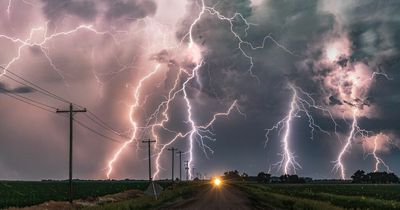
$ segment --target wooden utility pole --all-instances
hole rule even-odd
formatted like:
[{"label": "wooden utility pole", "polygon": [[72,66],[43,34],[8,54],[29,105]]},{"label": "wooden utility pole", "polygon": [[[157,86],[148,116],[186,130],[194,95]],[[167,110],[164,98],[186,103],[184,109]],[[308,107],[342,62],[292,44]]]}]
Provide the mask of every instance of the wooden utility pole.
[{"label": "wooden utility pole", "polygon": [[[195,167],[192,167],[192,178],[195,174]],[[194,178],[193,177],[193,179],[194,179]]]},{"label": "wooden utility pole", "polygon": [[173,147],[169,148],[168,150],[172,152],[172,182],[174,182],[174,166],[175,152],[177,149]]},{"label": "wooden utility pole", "polygon": [[185,163],[186,177],[187,182],[189,179],[189,168],[188,161],[184,161]]},{"label": "wooden utility pole", "polygon": [[148,151],[149,167],[149,182],[153,181],[152,180],[151,167],[151,143],[157,142],[154,140],[149,140],[151,139],[143,141],[141,142],[143,143],[147,143],[148,145]]},{"label": "wooden utility pole", "polygon": [[73,200],[72,183],[73,164],[73,159],[72,161],[73,155],[73,114],[76,113],[81,112],[85,112],[87,111],[86,108],[82,110],[75,110],[73,109],[73,105],[71,102],[70,105],[69,110],[56,110],[56,113],[69,113],[70,125],[70,131],[69,150],[69,201],[71,204]]},{"label": "wooden utility pole", "polygon": [[179,154],[180,163],[179,166],[179,178],[181,182],[182,180],[182,153],[184,152],[181,151],[176,152]]}]

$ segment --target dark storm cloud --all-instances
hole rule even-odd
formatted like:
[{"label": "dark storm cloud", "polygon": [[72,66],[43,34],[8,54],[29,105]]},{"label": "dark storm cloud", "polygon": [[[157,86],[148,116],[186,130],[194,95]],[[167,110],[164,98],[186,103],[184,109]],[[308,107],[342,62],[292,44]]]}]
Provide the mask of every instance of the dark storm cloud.
[{"label": "dark storm cloud", "polygon": [[151,16],[155,14],[157,7],[156,3],[152,0],[144,0],[140,1],[136,0],[132,1],[114,0],[109,0],[107,1],[109,9],[106,12],[105,17],[110,20],[121,19],[131,19],[133,20],[143,18],[147,16]]},{"label": "dark storm cloud", "polygon": [[[280,44],[294,53],[289,53],[270,40],[266,40],[264,49],[252,50],[243,43],[242,48],[253,60],[252,72],[259,80],[249,74],[250,62],[238,48],[238,41],[231,32],[229,24],[206,11],[194,28],[194,40],[203,49],[204,65],[199,72],[201,85],[194,79],[188,86],[187,91],[193,106],[193,115],[198,123],[207,122],[216,111],[224,111],[236,99],[247,118],[234,111],[228,118],[218,118],[214,127],[216,141],[205,141],[216,152],[207,160],[199,147],[195,148],[196,168],[199,172],[222,172],[226,169],[237,169],[252,174],[266,170],[280,158],[280,136],[272,136],[264,149],[265,129],[271,127],[287,114],[292,93],[287,84],[292,83],[313,94],[316,100],[324,97],[320,87],[312,78],[315,74],[315,67],[309,63],[321,56],[321,50],[310,54],[309,50],[327,34],[333,33],[336,24],[341,24],[349,34],[354,52],[349,60],[340,60],[339,65],[345,66],[354,61],[363,61],[373,69],[385,72],[394,80],[378,75],[371,88],[368,102],[379,107],[378,118],[360,118],[360,126],[374,132],[387,131],[399,136],[400,100],[399,68],[400,30],[399,25],[400,17],[398,1],[352,1],[348,3],[334,1],[336,5],[345,5],[334,10],[322,11],[320,7],[325,1],[310,0],[288,1],[264,1],[253,8],[250,0],[205,0],[206,5],[212,7],[229,17],[239,12],[252,24],[248,32],[243,20],[236,18],[232,28],[245,40],[256,46],[261,44],[266,34],[270,35]],[[131,127],[126,109],[132,102],[133,92],[139,76],[153,67],[146,63],[156,61],[169,68],[160,77],[161,83],[146,83],[144,88],[149,93],[145,110],[139,110],[136,118],[145,118],[164,96],[168,96],[167,87],[173,86],[179,67],[193,67],[179,59],[172,50],[153,52],[142,61],[133,59],[142,55],[141,47],[147,47],[144,43],[151,42],[151,36],[142,39],[133,33],[117,47],[107,36],[98,36],[91,33],[79,33],[69,37],[62,37],[51,42],[48,49],[52,59],[71,84],[67,88],[62,84],[59,75],[51,69],[46,62],[36,62],[40,52],[39,48],[31,47],[31,54],[37,57],[26,62],[32,71],[23,72],[26,77],[79,104],[87,106],[114,127],[129,131]],[[4,96],[5,105],[0,110],[2,120],[0,128],[1,138],[8,142],[0,148],[0,177],[29,179],[54,178],[65,178],[67,158],[68,122],[30,109],[31,115],[26,116],[27,105],[12,101]],[[62,18],[72,16],[73,26],[88,22],[93,23],[101,29],[115,28],[121,25],[128,28],[130,22],[149,16],[157,16],[160,9],[154,0],[43,0],[41,11],[46,18],[63,30]],[[294,119],[291,146],[304,170],[297,171],[302,175],[329,178],[333,177],[331,161],[335,159],[342,143],[334,136],[316,132],[314,141],[310,141],[310,132],[306,116],[301,114]],[[82,128],[76,128],[76,177],[104,178],[104,167],[117,146],[115,142],[110,143]],[[144,178],[147,171],[143,170],[145,151],[137,151],[135,145],[126,150],[116,166],[115,177]],[[171,119],[167,127],[178,130],[188,130],[187,113],[180,95],[171,106]],[[188,0],[186,15],[178,25],[177,40],[181,40],[200,11],[199,0]],[[362,152],[356,151],[346,159],[349,173],[360,167],[370,171],[369,163],[353,161],[350,157],[362,158]],[[315,121],[324,129],[332,133],[336,130],[329,117],[312,110]],[[26,87],[11,88],[0,82],[0,93],[29,93],[34,91]],[[348,106],[332,93],[324,106]],[[343,138],[349,131],[348,122],[338,120],[338,133]],[[400,172],[397,160],[388,162],[396,173]],[[173,133],[160,133],[160,142],[170,138]],[[176,147],[186,149],[187,139],[181,139]],[[164,166],[170,163],[170,153],[166,154]],[[23,63],[27,55],[22,52],[23,58],[16,63]],[[169,171],[162,171],[161,178],[165,178]],[[84,116],[77,113],[77,118],[84,120]],[[44,125],[48,125],[46,132],[37,132],[43,130]],[[330,72],[324,69],[321,77]],[[119,71],[126,64],[127,70]],[[95,80],[94,73],[98,74]]]},{"label": "dark storm cloud", "polygon": [[[259,170],[268,168],[267,163],[272,164],[276,162],[280,148],[279,143],[279,138],[273,138],[269,143],[266,150],[263,149],[265,138],[265,129],[270,127],[286,115],[291,93],[287,87],[288,82],[297,82],[299,86],[303,86],[303,80],[297,76],[296,62],[301,61],[302,55],[320,34],[333,28],[333,16],[328,14],[318,14],[318,1],[269,1],[264,3],[257,8],[250,8],[250,1],[225,1],[215,4],[217,1],[206,1],[207,6],[213,6],[224,15],[231,16],[237,11],[242,12],[248,21],[258,25],[251,27],[246,37],[244,22],[238,19],[234,23],[234,30],[247,41],[251,41],[255,45],[260,45],[265,36],[269,34],[278,42],[298,55],[293,55],[287,52],[268,39],[265,44],[265,48],[252,51],[248,46],[242,45],[243,49],[253,58],[254,65],[252,72],[260,79],[260,83],[249,74],[250,62],[238,49],[238,41],[231,32],[229,24],[207,13],[194,29],[195,40],[205,48],[205,64],[200,73],[203,86],[201,91],[213,100],[219,100],[227,104],[233,100],[238,99],[242,109],[247,115],[247,120],[236,117],[241,122],[237,133],[247,133],[243,136],[236,133],[237,139],[227,134],[232,132],[230,126],[224,126],[217,130],[217,145],[230,145],[225,149],[219,149],[215,154],[221,165],[227,165],[235,167],[238,163],[230,157],[232,151],[241,156],[240,161],[249,173],[254,174]],[[183,23],[183,28],[176,34],[180,39],[185,33],[198,10],[197,4],[193,3],[192,11]],[[256,161],[253,153],[239,152],[244,145],[253,145],[258,154],[268,154],[268,160],[262,159],[259,155]],[[305,129],[295,133],[299,139],[309,139],[309,131]],[[333,125],[323,118],[318,121],[329,129]],[[249,168],[245,163],[253,163],[259,162],[257,167]],[[298,123],[307,123],[305,120]],[[224,124],[229,122],[220,122]]]},{"label": "dark storm cloud", "polygon": [[44,14],[48,20],[55,22],[63,18],[64,15],[71,15],[76,16],[84,20],[91,21],[95,18],[97,14],[97,10],[96,6],[95,1],[87,0],[80,1],[74,0],[41,0],[44,4],[42,9]]},{"label": "dark storm cloud", "polygon": [[[215,97],[233,99],[242,99],[249,107],[249,111],[264,111],[270,100],[276,103],[280,101],[286,102],[287,96],[273,90],[277,88],[286,92],[285,87],[291,77],[301,81],[298,76],[290,76],[297,74],[295,63],[303,59],[301,56],[292,55],[280,48],[270,40],[266,41],[265,48],[253,51],[243,43],[242,47],[254,60],[253,72],[260,80],[260,84],[249,74],[250,62],[238,49],[238,41],[231,32],[229,24],[225,21],[219,19],[215,16],[211,16],[207,13],[194,29],[196,42],[201,44],[207,49],[205,53],[205,66],[201,74],[203,82],[203,91],[209,94],[213,93]],[[230,17],[236,12],[242,12],[247,20],[252,23],[256,23],[248,32],[245,37],[245,23],[237,17],[234,22],[234,30],[243,37],[244,41],[249,41],[256,46],[261,44],[265,36],[270,34],[281,44],[298,54],[303,54],[316,38],[322,33],[327,31],[333,27],[333,15],[319,14],[317,1],[297,1],[293,2],[271,1],[266,2],[256,8],[250,7],[251,1],[206,1],[207,6],[213,6],[224,15]],[[184,20],[182,29],[176,34],[180,38],[187,32],[189,24],[195,16],[191,15],[199,10],[197,3],[192,3],[192,13]]]},{"label": "dark storm cloud", "polygon": [[[196,43],[201,44],[206,50],[204,54],[206,63],[200,74],[203,84],[201,91],[209,96],[226,102],[238,98],[242,107],[251,121],[242,125],[242,130],[249,131],[257,125],[265,128],[269,128],[286,114],[291,94],[287,87],[287,83],[294,83],[308,92],[312,93],[316,100],[322,101],[323,96],[319,86],[313,79],[313,66],[308,66],[305,70],[297,64],[309,59],[314,61],[321,56],[320,52],[313,54],[308,54],[309,49],[317,43],[321,41],[326,34],[334,33],[334,28],[340,19],[333,13],[320,11],[320,1],[312,0],[303,1],[266,1],[254,8],[249,7],[251,1],[206,1],[206,6],[213,6],[224,15],[231,16],[237,11],[242,12],[248,21],[257,24],[251,28],[245,37],[243,21],[235,20],[234,28],[236,32],[255,45],[260,43],[266,34],[270,34],[281,44],[292,51],[295,55],[291,55],[267,40],[265,49],[254,51],[242,44],[243,49],[254,58],[253,72],[260,80],[260,84],[248,74],[249,60],[245,58],[237,48],[238,41],[234,38],[227,23],[207,14],[194,28],[194,32]],[[374,63],[394,59],[389,54],[397,51],[396,43],[392,43],[393,32],[399,29],[390,23],[394,21],[390,16],[395,17],[399,15],[393,13],[399,10],[387,8],[394,6],[394,1],[387,5],[371,6],[376,1],[371,1],[365,4],[360,2],[360,7],[356,6],[346,12],[357,19],[349,18],[353,22],[345,27],[350,33],[351,41],[355,47],[352,59],[357,61],[361,58],[369,60],[371,68],[377,67]],[[380,98],[387,95],[388,99],[378,99],[375,94],[371,94],[363,104],[367,106],[374,103],[381,107],[383,102],[388,100],[400,89],[394,81],[376,82],[373,89],[379,84],[380,92],[384,91],[383,85],[394,86],[387,94],[381,94]],[[182,28],[177,34],[179,39],[186,33],[189,25],[200,9],[194,0],[189,15],[184,19]],[[361,43],[361,39],[369,40],[372,36],[364,33],[370,29],[377,30],[376,35],[382,37],[370,42],[373,47],[371,56],[362,56],[361,51],[371,47]],[[325,129],[331,132],[336,131],[330,118],[315,111],[315,120]],[[335,149],[339,149],[337,139],[322,135],[318,135],[317,141],[328,139],[336,143],[330,157],[321,157],[329,167],[333,167],[329,163],[336,158]],[[307,140],[311,136],[306,126],[304,129],[296,130],[296,139]],[[327,104],[320,104],[324,106],[343,106],[344,102],[331,95]],[[246,142],[255,145],[264,141],[264,135],[251,135]],[[337,131],[346,134],[348,130],[348,124],[339,120]],[[381,25],[385,25],[385,30],[392,28],[387,37],[375,28],[377,22]],[[269,151],[279,152],[279,138],[275,138],[269,146],[274,148]],[[346,59],[340,59],[338,65],[345,66],[350,62]],[[298,142],[296,149],[300,151],[308,150]],[[300,118],[295,123],[307,125],[307,121]],[[312,162],[312,157],[299,157],[304,162],[308,161]],[[328,171],[317,171],[324,176],[331,176]],[[378,20],[368,17],[373,10]],[[379,14],[389,11],[385,18],[380,19]],[[380,61],[373,58],[378,50]],[[372,122],[368,127],[375,131],[380,130],[371,128]],[[369,119],[362,119],[363,124]],[[396,68],[392,67],[392,74]],[[393,100],[386,104],[393,104]],[[385,19],[388,23],[384,24]]]},{"label": "dark storm cloud", "polygon": [[377,131],[382,130],[390,130],[390,132],[397,132],[399,128],[394,121],[400,117],[400,112],[397,107],[400,105],[399,94],[400,87],[398,70],[400,66],[399,62],[400,40],[396,37],[400,37],[400,12],[400,2],[396,1],[357,1],[349,7],[342,9],[340,15],[346,17],[343,24],[349,30],[354,49],[354,58],[361,59],[368,63],[374,71],[386,73],[389,79],[381,75],[376,76],[374,83],[371,88],[369,95],[372,104],[374,104],[378,107],[379,115],[378,119],[365,120],[369,128]]},{"label": "dark storm cloud", "polygon": [[155,2],[151,0],[138,0],[130,1],[116,0],[118,1],[110,0],[101,0],[97,1],[91,0],[42,0],[44,4],[42,9],[45,16],[49,20],[53,23],[57,23],[58,21],[62,20],[65,15],[69,15],[77,17],[85,21],[93,21],[96,17],[100,16],[104,16],[105,20],[110,21],[125,20],[125,21],[129,20],[134,21],[143,18],[147,16],[151,16],[155,14],[157,6]]},{"label": "dark storm cloud", "polygon": [[24,86],[13,88],[8,88],[8,86],[4,83],[0,82],[0,93],[15,93],[19,94],[30,93],[34,92],[34,89],[30,87],[26,86]]}]

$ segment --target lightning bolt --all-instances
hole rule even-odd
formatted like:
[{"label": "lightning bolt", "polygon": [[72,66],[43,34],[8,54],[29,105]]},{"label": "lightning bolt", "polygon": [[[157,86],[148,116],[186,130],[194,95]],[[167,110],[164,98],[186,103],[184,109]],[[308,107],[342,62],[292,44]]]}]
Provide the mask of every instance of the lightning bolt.
[{"label": "lightning bolt", "polygon": [[[193,114],[193,106],[189,98],[188,88],[194,79],[201,86],[201,82],[198,74],[204,62],[202,56],[201,48],[195,43],[194,36],[194,28],[201,20],[203,16],[207,13],[217,18],[222,21],[229,23],[231,32],[238,42],[238,48],[241,52],[249,61],[250,65],[248,71],[251,76],[258,78],[253,74],[252,69],[254,65],[252,57],[244,50],[245,45],[252,50],[257,50],[265,47],[266,41],[269,39],[279,47],[291,54],[293,53],[275,40],[269,35],[264,37],[261,45],[254,45],[240,36],[234,29],[234,23],[238,18],[246,25],[245,34],[253,24],[247,21],[242,14],[238,13],[231,17],[226,17],[220,14],[215,8],[206,6],[204,0],[201,0],[201,7],[198,14],[190,25],[187,33],[183,36],[178,45],[173,48],[179,49],[187,39],[186,53],[192,63],[194,63],[194,68],[190,70],[180,67],[175,80],[174,86],[168,91],[168,95],[157,107],[147,120],[144,126],[139,127],[132,116],[138,108],[146,103],[147,96],[143,103],[139,103],[139,97],[135,97],[135,102],[129,114],[133,130],[132,139],[120,147],[108,163],[107,177],[110,178],[113,165],[122,151],[137,138],[139,131],[143,135],[148,132],[156,142],[155,147],[158,151],[156,154],[156,168],[154,178],[158,178],[161,168],[160,159],[166,148],[179,139],[188,139],[189,168],[193,166],[194,158],[194,145],[196,141],[207,158],[207,151],[214,152],[205,142],[205,140],[215,141],[215,135],[211,129],[212,125],[218,117],[229,115],[234,108],[238,113],[245,116],[239,109],[236,99],[226,112],[216,113],[208,123],[201,125],[197,123]],[[185,111],[187,114],[187,123],[190,129],[184,132],[172,130],[165,125],[170,119],[169,112],[171,104],[179,95],[181,95],[185,103]],[[159,131],[162,130],[173,134],[172,138],[167,140],[164,144],[160,143]],[[142,91],[140,87],[142,82],[147,79],[142,78],[136,90],[137,95]],[[189,175],[192,179],[192,171],[189,169]],[[183,84],[178,82],[183,79]],[[150,74],[144,77],[149,78]]]},{"label": "lightning bolt", "polygon": [[386,170],[390,172],[391,171],[389,166],[377,155],[377,150],[378,144],[377,139],[378,141],[378,136],[379,135],[375,136],[374,141],[374,148],[372,154],[375,160],[376,161],[375,166],[374,172],[377,172],[379,169],[379,165],[382,164],[386,169]]},{"label": "lightning bolt", "polygon": [[310,130],[310,140],[314,139],[314,134],[316,130],[330,136],[331,134],[318,125],[315,121],[311,113],[312,109],[322,112],[324,115],[329,117],[335,130],[336,135],[337,134],[336,130],[338,126],[332,114],[327,108],[317,105],[315,100],[311,96],[311,95],[300,88],[290,84],[289,87],[293,94],[291,99],[288,113],[283,119],[279,121],[272,127],[266,130],[266,140],[265,145],[266,147],[270,137],[271,132],[277,131],[278,137],[284,128],[284,133],[281,142],[282,153],[278,154],[283,158],[277,163],[273,164],[283,171],[284,174],[295,173],[302,166],[296,161],[295,154],[290,148],[292,124],[294,119],[300,117],[302,112],[306,116]]},{"label": "lightning bolt", "polygon": [[291,103],[290,104],[290,109],[285,121],[285,124],[286,128],[284,136],[282,140],[283,148],[283,157],[281,161],[284,166],[283,170],[285,174],[288,174],[289,168],[290,165],[295,173],[296,170],[296,166],[301,167],[296,161],[294,157],[294,153],[292,153],[289,147],[289,138],[291,129],[290,125],[291,127],[292,120],[294,116],[293,115],[295,110],[297,94],[296,90],[292,87],[291,87],[294,92]]},{"label": "lightning bolt", "polygon": [[154,75],[157,73],[160,68],[160,64],[157,64],[155,68],[149,73],[140,80],[134,92],[134,103],[130,108],[129,115],[129,119],[132,126],[133,131],[130,139],[122,144],[122,145],[113,156],[111,160],[108,163],[107,174],[106,174],[108,179],[110,179],[110,176],[113,170],[113,163],[117,160],[119,156],[122,152],[127,146],[135,141],[137,137],[137,133],[138,129],[137,123],[134,118],[135,113],[136,109],[140,106],[140,97],[142,87],[144,82],[149,79]]},{"label": "lightning bolt", "polygon": [[[352,117],[352,122],[350,126],[350,131],[345,141],[344,145],[340,151],[337,158],[334,162],[335,164],[333,168],[333,169],[337,171],[339,170],[340,172],[341,179],[346,179],[346,171],[345,166],[343,162],[344,155],[348,152],[352,144],[353,139],[358,136],[362,139],[366,139],[366,137],[371,136],[374,132],[363,129],[358,126],[358,115],[360,107],[362,107],[362,103],[364,102],[354,102],[356,103],[352,104],[353,108]],[[376,138],[374,141],[374,149],[373,153],[372,153],[376,161],[376,164],[375,171],[377,171],[379,164],[383,164],[389,171],[389,168],[382,159],[377,156],[376,153],[377,146],[376,142]],[[386,73],[380,72],[372,72],[371,76],[367,79],[371,80],[375,78],[376,76],[380,75],[384,77],[389,80],[391,80],[391,79]],[[355,80],[352,82],[356,83],[359,81]]]},{"label": "lightning bolt", "polygon": [[336,165],[334,167],[335,169],[340,170],[342,180],[343,178],[343,181],[346,177],[345,172],[345,168],[342,160],[344,155],[348,150],[351,145],[352,139],[354,138],[355,134],[356,131],[357,133],[358,124],[357,126],[358,121],[357,118],[357,114],[358,110],[355,108],[353,111],[351,128],[349,134],[347,138],[344,146],[340,152],[336,161]]},{"label": "lightning bolt", "polygon": [[10,18],[10,14],[11,8],[12,0],[9,0],[8,3],[6,11],[8,18],[9,20]]},{"label": "lightning bolt", "polygon": [[[29,47],[38,47],[41,51],[46,59],[48,60],[49,64],[56,73],[65,81],[65,77],[62,73],[61,69],[59,69],[51,58],[49,53],[49,49],[46,46],[47,43],[59,37],[66,36],[76,33],[83,30],[89,31],[94,33],[97,35],[109,35],[116,44],[117,42],[113,35],[109,32],[104,32],[96,30],[92,25],[80,25],[73,29],[72,30],[55,33],[48,35],[47,25],[46,23],[46,27],[36,27],[31,29],[28,38],[24,39],[16,38],[4,34],[0,34],[0,39],[4,39],[16,44],[18,44],[17,51],[16,55],[10,59],[8,63],[4,65],[5,69],[0,73],[0,77],[6,74],[8,69],[16,62],[21,59],[22,49]],[[38,32],[42,32],[43,35],[39,41],[35,41],[34,37]]]}]

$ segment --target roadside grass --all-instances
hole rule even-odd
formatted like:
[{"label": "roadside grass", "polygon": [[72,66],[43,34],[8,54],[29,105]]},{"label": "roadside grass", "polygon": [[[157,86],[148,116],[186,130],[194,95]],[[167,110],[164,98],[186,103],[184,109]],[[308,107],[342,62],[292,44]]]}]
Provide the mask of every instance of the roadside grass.
[{"label": "roadside grass", "polygon": [[302,209],[313,210],[322,210],[320,209],[329,210],[340,210],[344,208],[337,207],[326,202],[309,199],[303,198],[299,198],[285,195],[271,192],[267,188],[253,184],[234,184],[240,189],[244,192],[248,194],[249,198],[255,203],[256,207],[264,209],[283,209],[298,210]]},{"label": "roadside grass", "polygon": [[[316,186],[317,190],[313,191],[313,186],[301,185],[271,185],[249,184],[238,184],[242,189],[252,194],[256,194],[259,193],[264,195],[259,198],[262,201],[268,199],[268,202],[276,207],[292,209],[327,209],[331,208],[358,209],[400,209],[400,202],[393,200],[387,200],[364,196],[359,194],[365,193],[367,195],[379,195],[375,197],[383,197],[380,193],[384,194],[383,187],[375,188],[377,192],[373,192],[373,188],[369,186],[346,185],[338,187],[342,190],[334,189],[337,185],[332,185]],[[364,187],[370,190],[355,192],[354,189],[359,189],[359,187]],[[269,196],[273,198],[263,198],[263,196]],[[355,193],[356,195],[351,195],[351,192]],[[326,189],[323,193],[323,187]],[[336,192],[334,193],[329,193],[327,192]]]},{"label": "roadside grass", "polygon": [[157,200],[152,196],[146,195],[133,199],[119,202],[106,204],[97,206],[89,207],[81,208],[87,210],[128,210],[132,209],[139,210],[155,209],[156,208],[168,206],[180,201],[188,199],[194,196],[202,189],[207,185],[201,182],[199,183],[180,183],[173,186],[168,187],[167,189],[162,192]]},{"label": "roadside grass", "polygon": [[384,200],[393,200],[400,201],[400,184],[272,184],[267,186],[271,188],[276,192],[281,191],[285,194],[288,190],[291,191],[297,191],[315,193],[326,193],[339,195],[354,196],[362,196],[370,198],[374,198]]},{"label": "roadside grass", "polygon": [[[39,204],[50,200],[57,201],[64,201],[68,200],[68,181],[0,181],[0,209],[10,207],[24,207]],[[145,190],[149,182],[143,181],[85,181],[77,180],[73,182],[74,189],[74,199],[77,199],[101,196],[120,192],[132,189]],[[164,187],[168,186],[170,184],[161,182],[159,184]]]}]

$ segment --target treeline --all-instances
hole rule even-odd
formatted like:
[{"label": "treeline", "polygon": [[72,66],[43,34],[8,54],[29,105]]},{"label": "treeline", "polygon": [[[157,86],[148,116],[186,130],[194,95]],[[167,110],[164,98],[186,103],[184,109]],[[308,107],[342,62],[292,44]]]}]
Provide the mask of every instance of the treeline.
[{"label": "treeline", "polygon": [[362,170],[358,170],[351,176],[353,184],[354,183],[377,183],[381,184],[396,183],[400,183],[399,177],[397,177],[394,173],[380,172],[372,172],[365,174],[366,173]]},{"label": "treeline", "polygon": [[[293,175],[285,174],[278,177],[264,172],[259,172],[257,176],[250,176],[246,173],[241,174],[236,170],[230,171],[225,172],[223,178],[224,180],[243,181],[251,181],[261,183],[289,183],[293,184],[298,183],[309,183],[313,182],[320,183],[326,183],[330,182],[339,183],[349,183],[351,180],[314,180],[308,177],[300,177],[297,175]],[[363,170],[357,170],[351,177],[352,179],[351,183],[373,183],[379,184],[400,183],[399,177],[397,177],[394,173],[380,172],[371,172],[366,174]]]},{"label": "treeline", "polygon": [[259,183],[305,183],[310,182],[313,180],[311,178],[305,177],[300,177],[297,175],[289,175],[287,174],[279,176],[281,177],[272,176],[268,173],[263,172],[259,172],[257,176],[250,176],[246,173],[242,173],[240,176],[239,171],[235,170],[233,171],[229,171],[225,172],[223,177],[221,177],[225,180],[242,181],[255,181]]}]

